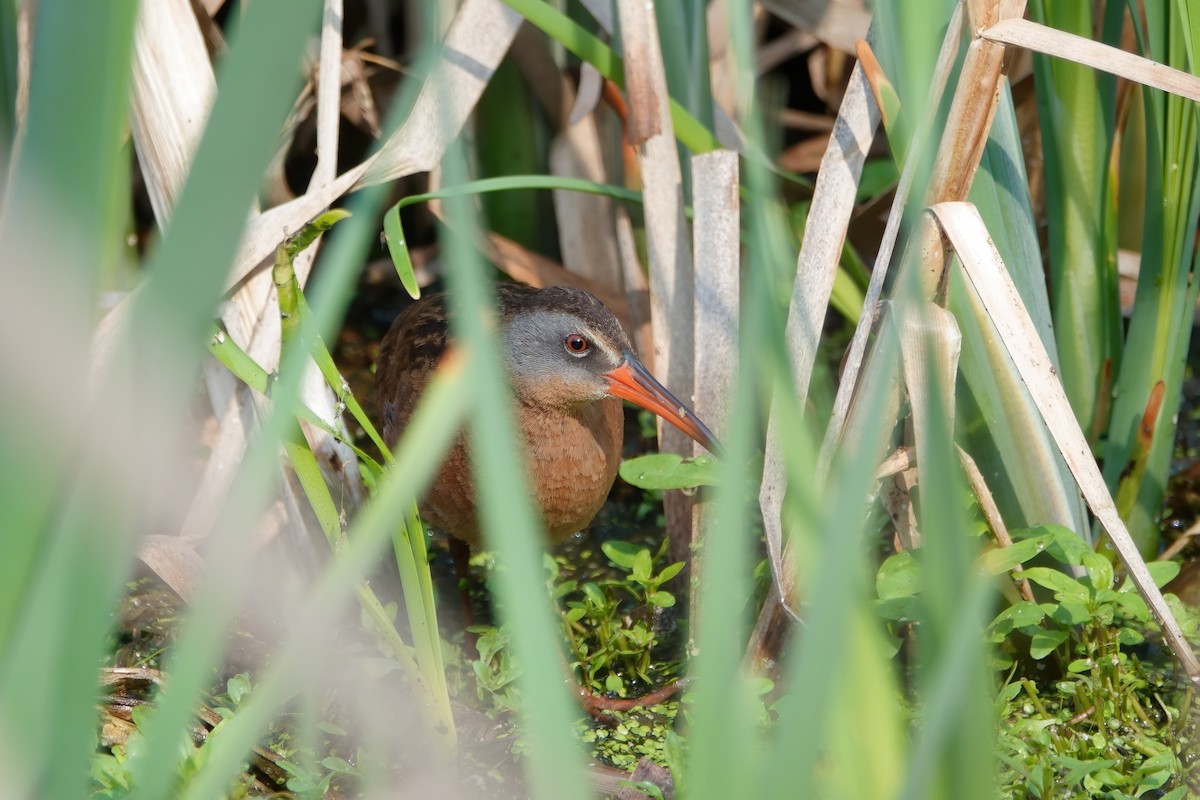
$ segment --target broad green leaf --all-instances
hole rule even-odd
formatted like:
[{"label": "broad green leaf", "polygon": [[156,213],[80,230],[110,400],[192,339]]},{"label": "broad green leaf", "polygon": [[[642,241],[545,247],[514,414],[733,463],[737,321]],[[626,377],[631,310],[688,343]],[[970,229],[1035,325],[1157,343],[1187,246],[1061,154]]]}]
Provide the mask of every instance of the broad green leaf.
[{"label": "broad green leaf", "polygon": [[915,595],[902,595],[876,601],[874,607],[876,612],[881,618],[896,622],[905,623],[920,621],[923,611],[923,604],[920,597]]},{"label": "broad green leaf", "polygon": [[1145,641],[1145,636],[1139,631],[1133,628],[1123,627],[1117,630],[1117,639],[1120,644],[1129,647],[1138,645]]},{"label": "broad green leaf", "polygon": [[1069,636],[1068,631],[1059,631],[1039,630],[1032,636],[1030,648],[1030,656],[1036,660],[1041,660],[1053,652],[1067,640]]},{"label": "broad green leaf", "polygon": [[652,605],[662,608],[668,608],[675,605],[676,600],[673,594],[665,591],[656,591],[648,596],[647,599]]},{"label": "broad green leaf", "polygon": [[916,595],[921,587],[921,570],[919,562],[915,559],[910,551],[903,551],[888,557],[880,567],[876,576],[876,590],[879,597],[885,600]]},{"label": "broad green leaf", "polygon": [[1092,760],[1085,761],[1065,756],[1060,756],[1055,760],[1066,768],[1067,772],[1063,777],[1063,781],[1066,785],[1071,786],[1078,783],[1087,775],[1102,769],[1107,769],[1119,763],[1116,759]]},{"label": "broad green leaf", "polygon": [[1115,592],[1113,602],[1120,606],[1128,616],[1137,621],[1142,622],[1148,622],[1150,617],[1148,608],[1143,598],[1138,594],[1134,592]]},{"label": "broad green leaf", "polygon": [[1025,601],[1020,601],[1005,609],[996,616],[991,625],[996,631],[1006,633],[1015,629],[1021,629],[1040,623],[1046,615],[1045,610],[1036,603]]},{"label": "broad green leaf", "polygon": [[1056,605],[1049,616],[1059,623],[1065,626],[1070,626],[1082,624],[1092,619],[1092,614],[1084,603],[1069,599],[1064,599]]},{"label": "broad green leaf", "polygon": [[1045,534],[1013,543],[1007,547],[997,548],[987,551],[979,558],[977,563],[981,572],[988,575],[999,575],[1027,562],[1043,551],[1053,538],[1050,534]]},{"label": "broad green leaf", "polygon": [[1113,566],[1111,561],[1104,556],[1093,551],[1085,554],[1083,558],[1083,565],[1091,582],[1093,589],[1098,590],[1111,589],[1114,583]]},{"label": "broad green leaf", "polygon": [[673,578],[681,572],[685,565],[685,562],[675,562],[665,567],[659,574],[656,579],[660,584],[665,583]]},{"label": "broad green leaf", "polygon": [[659,453],[632,458],[622,463],[618,474],[629,484],[648,490],[690,489],[705,485],[716,485],[718,478],[718,462],[709,456],[700,456],[690,460],[671,453]]},{"label": "broad green leaf", "polygon": [[635,557],[631,574],[632,579],[640,583],[645,583],[650,579],[652,572],[652,563],[649,551],[641,548]]},{"label": "broad green leaf", "polygon": [[1047,553],[1062,563],[1073,566],[1082,565],[1084,556],[1089,552],[1093,552],[1093,548],[1077,533],[1063,526],[1050,524],[1034,527],[1031,531],[1043,531],[1052,536],[1052,540],[1046,549]]},{"label": "broad green leaf", "polygon": [[1182,566],[1177,562],[1173,561],[1152,561],[1146,565],[1157,587],[1161,588],[1178,576]]},{"label": "broad green leaf", "polygon": [[643,549],[627,541],[613,539],[601,543],[601,550],[612,562],[626,570],[632,570],[636,557]]},{"label": "broad green leaf", "polygon": [[1032,567],[1024,570],[1021,576],[1034,583],[1054,591],[1059,599],[1074,599],[1081,602],[1086,601],[1089,596],[1089,590],[1078,581],[1056,570],[1040,567]]}]

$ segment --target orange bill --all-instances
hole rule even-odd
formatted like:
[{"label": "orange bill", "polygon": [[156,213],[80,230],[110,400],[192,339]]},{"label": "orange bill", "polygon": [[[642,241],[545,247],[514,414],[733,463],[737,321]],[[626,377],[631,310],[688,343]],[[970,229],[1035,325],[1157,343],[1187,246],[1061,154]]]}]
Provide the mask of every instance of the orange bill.
[{"label": "orange bill", "polygon": [[632,352],[626,350],[623,355],[622,364],[605,374],[612,395],[629,401],[640,407],[652,412],[674,425],[714,454],[720,448],[714,436],[704,423],[649,373]]}]

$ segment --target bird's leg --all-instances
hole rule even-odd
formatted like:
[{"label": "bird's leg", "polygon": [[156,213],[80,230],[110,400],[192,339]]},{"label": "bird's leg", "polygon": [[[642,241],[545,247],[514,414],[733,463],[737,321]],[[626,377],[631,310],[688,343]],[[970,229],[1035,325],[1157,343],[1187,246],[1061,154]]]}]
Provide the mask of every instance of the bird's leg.
[{"label": "bird's leg", "polygon": [[470,594],[469,577],[470,555],[470,545],[465,541],[453,536],[448,536],[448,543],[455,570],[460,596],[463,626],[464,630],[464,651],[470,656],[474,656],[477,652],[478,635],[468,629],[474,624]]}]

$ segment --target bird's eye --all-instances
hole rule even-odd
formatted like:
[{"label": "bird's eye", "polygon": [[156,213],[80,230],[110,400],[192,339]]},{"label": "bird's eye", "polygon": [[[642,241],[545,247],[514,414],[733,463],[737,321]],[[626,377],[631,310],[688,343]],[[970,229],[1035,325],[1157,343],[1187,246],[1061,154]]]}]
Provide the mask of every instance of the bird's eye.
[{"label": "bird's eye", "polygon": [[575,356],[580,357],[586,354],[590,347],[589,341],[583,336],[577,333],[573,333],[566,336],[564,340],[564,346],[569,353]]}]

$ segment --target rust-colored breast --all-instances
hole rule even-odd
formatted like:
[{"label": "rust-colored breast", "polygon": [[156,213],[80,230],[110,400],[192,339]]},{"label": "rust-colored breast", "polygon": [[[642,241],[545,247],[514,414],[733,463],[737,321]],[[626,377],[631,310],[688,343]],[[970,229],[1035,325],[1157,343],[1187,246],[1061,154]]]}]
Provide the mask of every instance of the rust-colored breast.
[{"label": "rust-colored breast", "polygon": [[[553,410],[517,405],[515,410],[529,466],[534,506],[543,519],[551,541],[558,541],[588,525],[604,503],[614,481],[620,461],[623,419],[620,399],[608,398],[573,409]],[[376,380],[384,441],[393,448],[405,429],[431,375],[451,345],[444,297],[433,295],[413,305],[400,315],[381,344]],[[425,522],[474,546],[480,539],[467,437],[460,433],[419,507]],[[516,297],[526,294],[526,287],[509,292]]]},{"label": "rust-colored breast", "polygon": [[544,520],[551,540],[556,542],[586,527],[602,507],[614,482],[620,462],[623,417],[620,399],[606,398],[570,412],[548,413],[542,409],[520,408],[519,412],[522,429],[525,437],[535,503]]}]

